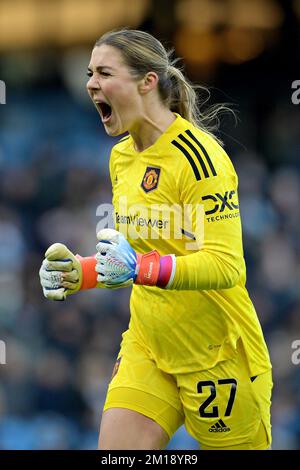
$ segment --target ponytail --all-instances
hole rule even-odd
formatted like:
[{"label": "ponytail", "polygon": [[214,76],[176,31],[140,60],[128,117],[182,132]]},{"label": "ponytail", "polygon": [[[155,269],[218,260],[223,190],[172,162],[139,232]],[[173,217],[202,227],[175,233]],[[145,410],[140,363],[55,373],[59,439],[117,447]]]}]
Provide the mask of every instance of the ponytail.
[{"label": "ponytail", "polygon": [[[217,140],[219,144],[223,145],[222,141],[214,134],[219,130],[220,121],[219,116],[224,113],[230,112],[235,116],[234,112],[227,104],[219,104],[210,106],[204,112],[200,109],[207,103],[210,98],[210,90],[204,86],[191,84],[179,68],[172,65],[170,65],[167,70],[168,77],[171,85],[168,104],[171,110],[179,114],[185,119],[192,123],[196,127],[211,135]],[[206,98],[201,100],[199,96],[200,93],[206,95]]]}]

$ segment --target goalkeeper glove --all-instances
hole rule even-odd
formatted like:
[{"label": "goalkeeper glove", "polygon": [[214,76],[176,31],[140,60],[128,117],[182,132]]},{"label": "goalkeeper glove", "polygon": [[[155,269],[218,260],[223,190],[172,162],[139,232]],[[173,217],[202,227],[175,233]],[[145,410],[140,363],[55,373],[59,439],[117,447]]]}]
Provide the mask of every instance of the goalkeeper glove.
[{"label": "goalkeeper glove", "polygon": [[66,296],[76,292],[79,290],[82,283],[82,270],[80,262],[66,246],[60,243],[55,243],[49,247],[45,254],[45,258],[39,272],[41,285],[42,287],[44,296],[49,299],[56,300],[65,300]]},{"label": "goalkeeper glove", "polygon": [[83,258],[78,255],[75,256],[66,246],[60,243],[55,243],[49,247],[45,254],[45,258],[40,269],[39,274],[44,296],[49,299],[56,300],[65,300],[66,296],[74,293],[80,290],[96,287],[97,283],[95,268],[96,262],[95,257],[87,257]]},{"label": "goalkeeper glove", "polygon": [[125,287],[133,283],[143,285],[167,288],[171,285],[174,277],[176,265],[176,259],[174,255],[160,256],[158,252],[155,250],[143,255],[135,252],[122,233],[112,229],[103,229],[97,235],[99,242],[96,247],[97,251],[96,258],[97,263],[95,268],[98,274],[97,281],[107,287],[114,288]]}]

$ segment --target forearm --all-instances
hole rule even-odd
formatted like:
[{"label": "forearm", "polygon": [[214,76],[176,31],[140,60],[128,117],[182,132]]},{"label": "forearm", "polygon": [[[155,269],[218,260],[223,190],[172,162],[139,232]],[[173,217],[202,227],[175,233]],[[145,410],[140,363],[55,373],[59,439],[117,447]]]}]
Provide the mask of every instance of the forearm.
[{"label": "forearm", "polygon": [[203,250],[189,255],[176,257],[176,269],[174,279],[170,289],[179,290],[208,290],[227,289],[235,286],[239,280],[240,274],[240,265],[239,261],[228,255],[220,255]]},{"label": "forearm", "polygon": [[[165,268],[161,263],[170,257],[161,257],[159,273],[156,277],[158,278],[154,285],[174,290],[208,290],[227,289],[235,286],[239,279],[240,275],[240,270],[237,261],[231,257],[203,251],[199,252],[184,256],[173,257],[173,272],[171,280],[171,275],[170,258],[169,261],[169,266],[167,270],[167,279],[172,282],[160,282],[160,278],[166,272]],[[97,287],[102,288],[104,284],[97,281],[98,274],[95,269],[97,261],[95,255],[83,258],[78,256],[82,269],[82,282],[80,290],[84,290]],[[145,282],[138,282],[140,284],[148,284]]]}]

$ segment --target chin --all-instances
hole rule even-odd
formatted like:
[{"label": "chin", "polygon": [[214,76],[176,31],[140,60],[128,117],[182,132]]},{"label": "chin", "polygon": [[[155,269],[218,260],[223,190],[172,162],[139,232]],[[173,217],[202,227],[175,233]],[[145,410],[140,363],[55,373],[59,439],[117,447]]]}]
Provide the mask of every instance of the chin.
[{"label": "chin", "polygon": [[105,130],[107,134],[108,135],[114,137],[118,136],[123,134],[123,133],[117,130],[112,130],[105,128]]},{"label": "chin", "polygon": [[125,131],[124,131],[118,129],[114,129],[104,125],[104,128],[107,134],[108,135],[114,137],[118,136],[123,135]]}]

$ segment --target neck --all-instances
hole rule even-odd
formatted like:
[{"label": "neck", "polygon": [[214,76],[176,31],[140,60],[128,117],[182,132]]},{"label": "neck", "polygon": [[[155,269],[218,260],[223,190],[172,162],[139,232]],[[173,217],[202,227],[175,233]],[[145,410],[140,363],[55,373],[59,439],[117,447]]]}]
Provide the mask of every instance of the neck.
[{"label": "neck", "polygon": [[154,108],[154,106],[150,112],[144,111],[141,115],[139,121],[135,127],[129,131],[134,141],[135,147],[138,152],[141,152],[154,144],[161,134],[163,134],[167,128],[171,125],[175,118],[174,114],[168,108],[164,107]]}]

